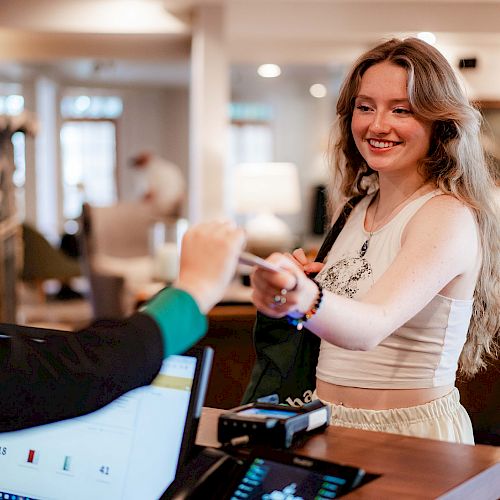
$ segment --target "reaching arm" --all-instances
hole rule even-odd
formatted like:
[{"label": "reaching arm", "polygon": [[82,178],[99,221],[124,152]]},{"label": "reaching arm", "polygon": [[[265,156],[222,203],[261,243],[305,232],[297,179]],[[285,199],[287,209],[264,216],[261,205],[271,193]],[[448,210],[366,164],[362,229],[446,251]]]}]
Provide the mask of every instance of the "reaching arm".
[{"label": "reaching arm", "polygon": [[[387,270],[373,286],[368,293],[358,300],[350,299],[325,291],[323,301],[317,313],[306,324],[307,328],[329,342],[348,349],[363,350],[371,349],[417,313],[437,294],[444,290],[451,291],[453,286],[466,274],[472,274],[477,265],[479,248],[476,228],[472,213],[452,196],[437,196],[426,203],[409,222],[404,233],[401,249],[397,257]],[[298,279],[297,288],[287,294],[287,303],[283,306],[271,307],[272,297],[281,287],[292,288],[296,280],[290,273],[271,273],[259,270],[253,274],[254,292],[254,302],[263,313],[272,317],[281,317],[295,310],[306,312],[316,300],[317,288],[290,260],[275,254],[271,259],[289,269]],[[474,287],[472,283],[467,292],[471,298]]]},{"label": "reaching arm", "polygon": [[121,321],[113,320],[98,321],[77,332],[68,332],[11,325],[0,325],[0,399],[2,403],[0,414],[0,432],[43,424],[88,413],[99,409],[130,390],[151,383],[160,369],[163,358],[171,354],[182,352],[195,343],[205,334],[207,322],[193,298],[186,292],[176,289],[164,289],[139,313]]},{"label": "reaching arm", "polygon": [[0,325],[0,432],[19,429],[85,414],[100,408],[126,392],[151,382],[158,372],[164,357],[173,354],[183,352],[205,334],[207,323],[204,314],[220,299],[235,270],[238,256],[244,243],[243,232],[226,223],[210,223],[194,227],[185,236],[181,258],[181,268],[175,288],[161,290],[139,313],[120,321],[99,321],[82,330],[73,333],[12,325]]},{"label": "reaching arm", "polygon": [[122,394],[136,387],[150,383],[161,366],[163,349],[161,333],[155,321],[145,314],[137,314],[126,320],[120,321],[99,321],[80,331],[72,333],[13,325],[0,325],[0,399],[2,403],[0,414],[0,431],[14,430],[84,414],[98,409]]}]

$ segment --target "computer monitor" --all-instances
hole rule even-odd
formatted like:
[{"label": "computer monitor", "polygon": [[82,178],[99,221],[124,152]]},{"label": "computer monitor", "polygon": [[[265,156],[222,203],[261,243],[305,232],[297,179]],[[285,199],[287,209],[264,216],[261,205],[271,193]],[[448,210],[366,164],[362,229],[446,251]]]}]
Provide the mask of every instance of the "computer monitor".
[{"label": "computer monitor", "polygon": [[213,354],[210,347],[196,347],[181,355],[171,356],[165,359],[158,375],[151,385],[132,390],[98,411],[79,417],[28,429],[0,434],[0,500],[65,499],[118,499],[159,498],[174,478],[177,470],[189,457],[192,451],[206,391]]}]

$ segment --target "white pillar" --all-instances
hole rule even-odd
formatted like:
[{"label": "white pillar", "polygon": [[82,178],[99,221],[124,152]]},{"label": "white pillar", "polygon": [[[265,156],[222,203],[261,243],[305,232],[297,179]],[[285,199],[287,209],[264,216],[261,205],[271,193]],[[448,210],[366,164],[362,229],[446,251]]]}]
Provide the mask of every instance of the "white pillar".
[{"label": "white pillar", "polygon": [[[25,221],[34,226],[37,226],[37,203],[36,174],[35,139],[31,137],[27,136],[25,140],[26,147],[25,150],[25,167],[26,165],[24,192],[25,200]],[[36,97],[34,84],[30,83],[23,83],[23,92],[25,107],[26,110],[35,114],[36,106]],[[39,121],[38,116],[35,116],[38,123]]]},{"label": "white pillar", "polygon": [[40,77],[35,83],[36,103],[36,113],[39,124],[39,129],[36,138],[36,162],[37,208],[37,227],[48,238],[54,242],[58,241],[61,230],[60,223],[62,185],[60,181],[59,154],[59,130],[58,87],[56,83],[47,77]]},{"label": "white pillar", "polygon": [[226,166],[227,152],[229,92],[229,70],[225,43],[224,6],[214,4],[197,7],[193,17],[193,32],[191,54],[190,121],[190,152],[188,217],[192,223],[227,214],[227,183]]}]

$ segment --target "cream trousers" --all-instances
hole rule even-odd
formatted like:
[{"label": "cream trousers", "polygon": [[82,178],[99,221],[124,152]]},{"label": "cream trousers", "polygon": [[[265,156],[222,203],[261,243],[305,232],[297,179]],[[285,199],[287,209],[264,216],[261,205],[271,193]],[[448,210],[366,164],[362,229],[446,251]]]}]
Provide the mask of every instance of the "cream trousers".
[{"label": "cream trousers", "polygon": [[[454,388],[449,394],[425,404],[412,407],[382,410],[373,410],[350,408],[324,401],[331,409],[331,415],[330,424],[344,427],[391,433],[466,444],[474,444],[474,439],[471,421],[465,409],[460,403],[459,389]],[[317,399],[316,390],[313,394],[313,398]]]}]

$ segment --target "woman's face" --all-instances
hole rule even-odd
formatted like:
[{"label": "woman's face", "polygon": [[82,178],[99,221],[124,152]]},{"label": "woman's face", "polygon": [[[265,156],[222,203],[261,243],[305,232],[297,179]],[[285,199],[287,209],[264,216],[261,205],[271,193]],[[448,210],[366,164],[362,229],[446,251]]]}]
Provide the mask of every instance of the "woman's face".
[{"label": "woman's face", "polygon": [[430,145],[432,129],[432,123],[422,121],[414,115],[408,100],[407,89],[407,71],[400,66],[387,62],[382,62],[370,67],[363,75],[354,108],[351,125],[351,129],[357,148],[370,167],[381,174],[395,172],[416,171],[420,160],[427,156]]}]

